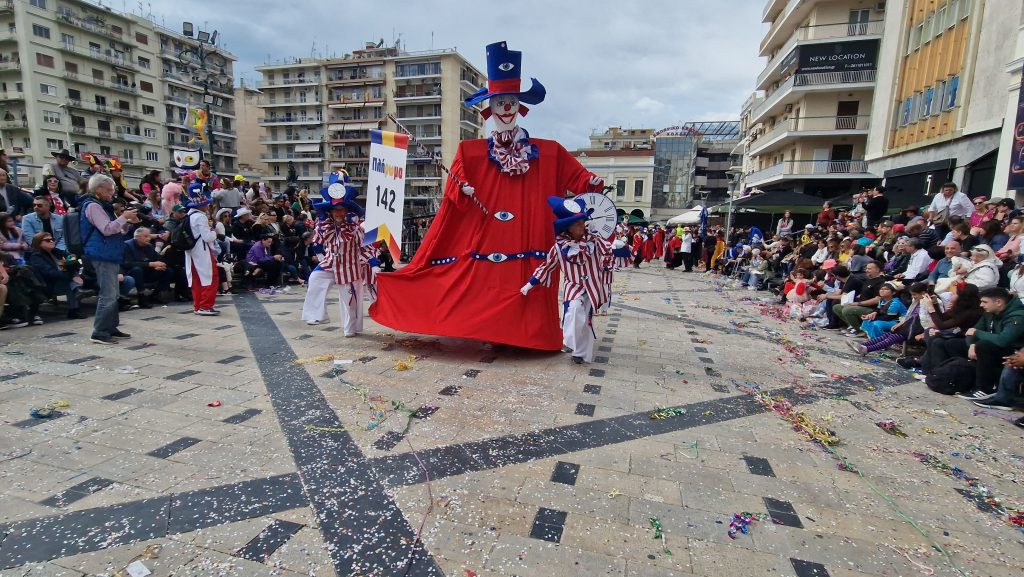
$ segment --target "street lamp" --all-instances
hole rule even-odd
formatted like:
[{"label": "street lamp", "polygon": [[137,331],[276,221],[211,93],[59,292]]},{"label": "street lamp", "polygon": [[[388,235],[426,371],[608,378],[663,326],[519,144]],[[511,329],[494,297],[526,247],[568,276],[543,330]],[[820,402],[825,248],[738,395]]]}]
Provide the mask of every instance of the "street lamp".
[{"label": "street lamp", "polygon": [[[203,99],[207,120],[211,170],[215,169],[215,147],[214,123],[211,108],[214,98],[210,93],[210,88],[222,90],[232,82],[231,78],[226,72],[227,60],[216,51],[215,43],[218,35],[217,31],[211,33],[200,30],[196,36],[197,46],[189,46],[178,53],[178,61],[192,74],[193,80],[203,87]],[[191,39],[194,29],[192,23],[186,22],[183,25],[183,34]]]}]

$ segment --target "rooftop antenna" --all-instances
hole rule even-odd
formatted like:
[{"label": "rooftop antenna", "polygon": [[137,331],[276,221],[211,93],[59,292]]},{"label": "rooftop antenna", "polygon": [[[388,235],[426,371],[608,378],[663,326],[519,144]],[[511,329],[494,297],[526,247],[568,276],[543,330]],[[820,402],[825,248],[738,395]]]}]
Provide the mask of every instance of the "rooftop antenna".
[{"label": "rooftop antenna", "polygon": [[431,31],[431,36],[430,49],[433,50],[434,50],[434,31]]}]

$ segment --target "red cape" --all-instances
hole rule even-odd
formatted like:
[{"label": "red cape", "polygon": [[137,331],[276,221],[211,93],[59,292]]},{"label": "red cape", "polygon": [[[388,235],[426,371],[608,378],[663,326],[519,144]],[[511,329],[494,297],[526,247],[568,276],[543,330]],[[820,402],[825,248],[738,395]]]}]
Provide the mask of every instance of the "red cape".
[{"label": "red cape", "polygon": [[[538,147],[540,157],[531,159],[529,171],[519,176],[504,175],[488,156],[488,140],[461,141],[450,171],[456,178],[475,187],[476,196],[491,214],[486,216],[460,189],[452,178],[447,181],[443,202],[421,245],[410,264],[396,272],[378,274],[378,299],[368,310],[375,322],[406,332],[482,340],[544,350],[561,349],[557,275],[549,287],[536,286],[526,298],[519,292],[554,243],[553,215],[545,199],[550,196],[563,196],[567,190],[579,193],[600,189],[589,184],[590,173],[557,142],[530,138],[530,142]],[[536,250],[542,256],[507,260],[497,263],[473,258],[471,254],[513,254]]]}]

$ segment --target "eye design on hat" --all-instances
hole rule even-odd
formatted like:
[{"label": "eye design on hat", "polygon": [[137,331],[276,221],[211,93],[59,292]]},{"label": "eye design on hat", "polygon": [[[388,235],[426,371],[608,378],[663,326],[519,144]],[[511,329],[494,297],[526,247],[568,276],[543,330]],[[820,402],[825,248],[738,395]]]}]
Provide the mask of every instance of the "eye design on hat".
[{"label": "eye design on hat", "polygon": [[513,70],[515,67],[514,63],[508,62],[504,62],[498,66],[499,69],[506,72]]},{"label": "eye design on hat", "polygon": [[575,214],[578,214],[582,212],[582,210],[578,202],[572,199],[566,199],[563,203],[563,207],[568,211]]},{"label": "eye design on hat", "polygon": [[513,213],[506,211],[501,211],[494,214],[494,217],[500,221],[507,222],[512,220],[516,217]]}]

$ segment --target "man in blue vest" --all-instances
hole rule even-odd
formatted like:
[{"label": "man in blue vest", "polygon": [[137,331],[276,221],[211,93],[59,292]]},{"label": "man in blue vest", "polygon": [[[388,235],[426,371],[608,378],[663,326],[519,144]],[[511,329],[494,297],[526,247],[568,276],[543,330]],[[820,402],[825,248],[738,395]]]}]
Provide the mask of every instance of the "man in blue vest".
[{"label": "man in blue vest", "polygon": [[92,264],[96,273],[99,295],[93,329],[90,341],[99,344],[112,344],[115,339],[130,339],[130,335],[118,329],[119,320],[118,299],[119,295],[118,276],[123,259],[126,236],[130,223],[139,223],[136,209],[125,210],[120,216],[115,217],[111,201],[115,193],[115,183],[110,177],[103,174],[94,174],[88,181],[87,194],[80,207],[80,228],[85,254]]}]

